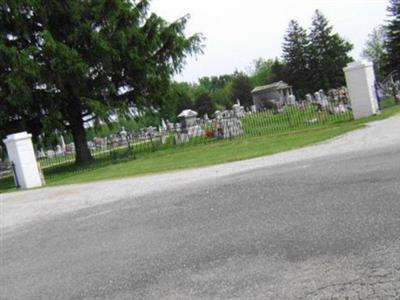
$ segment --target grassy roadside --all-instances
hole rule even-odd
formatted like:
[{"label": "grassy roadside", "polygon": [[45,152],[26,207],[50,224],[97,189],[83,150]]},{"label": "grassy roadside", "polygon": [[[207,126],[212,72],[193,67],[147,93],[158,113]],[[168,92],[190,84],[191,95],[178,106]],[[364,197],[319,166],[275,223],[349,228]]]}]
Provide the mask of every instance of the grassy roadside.
[{"label": "grassy roadside", "polygon": [[[385,110],[382,114],[360,120],[328,125],[316,128],[311,128],[282,134],[237,139],[222,141],[215,143],[183,146],[178,148],[162,150],[144,155],[138,159],[104,166],[94,167],[88,170],[83,170],[78,172],[65,170],[61,172],[53,174],[47,181],[47,185],[57,185],[79,183],[143,175],[184,169],[201,167],[223,163],[247,159],[281,152],[303,147],[330,139],[345,133],[362,127],[369,122],[384,119],[400,112],[400,106],[396,106]],[[11,178],[0,180],[0,192],[13,191]]]}]

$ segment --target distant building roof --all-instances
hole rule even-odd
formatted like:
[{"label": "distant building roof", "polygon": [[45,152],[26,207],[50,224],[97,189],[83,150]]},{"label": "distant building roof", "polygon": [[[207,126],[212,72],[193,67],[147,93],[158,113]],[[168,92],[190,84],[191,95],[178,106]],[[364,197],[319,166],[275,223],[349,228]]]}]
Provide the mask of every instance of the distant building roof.
[{"label": "distant building roof", "polygon": [[291,88],[291,86],[286,83],[282,81],[278,81],[280,82],[277,82],[263,86],[260,86],[253,89],[252,92],[253,93],[257,94],[258,93],[270,91],[275,90],[281,90]]},{"label": "distant building roof", "polygon": [[198,113],[192,110],[188,109],[183,111],[178,115],[178,118],[184,118],[193,117],[197,117],[198,115]]}]

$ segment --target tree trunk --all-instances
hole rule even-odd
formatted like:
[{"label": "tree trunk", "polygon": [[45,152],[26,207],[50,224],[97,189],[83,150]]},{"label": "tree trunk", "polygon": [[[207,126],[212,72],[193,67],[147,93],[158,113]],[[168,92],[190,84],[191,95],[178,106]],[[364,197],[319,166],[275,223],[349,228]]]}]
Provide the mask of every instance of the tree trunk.
[{"label": "tree trunk", "polygon": [[80,105],[77,105],[77,107],[71,109],[70,114],[70,119],[69,117],[71,131],[75,147],[75,154],[76,152],[75,163],[78,165],[90,164],[93,160],[90,150],[87,143],[87,138],[83,120],[81,116],[81,112]]}]

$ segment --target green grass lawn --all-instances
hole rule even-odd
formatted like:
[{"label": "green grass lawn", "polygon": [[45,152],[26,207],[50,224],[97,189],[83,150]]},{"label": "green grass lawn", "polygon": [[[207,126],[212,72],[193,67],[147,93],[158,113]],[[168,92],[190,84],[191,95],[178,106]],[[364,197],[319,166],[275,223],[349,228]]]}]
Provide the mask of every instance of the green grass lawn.
[{"label": "green grass lawn", "polygon": [[[64,166],[49,171],[45,170],[47,185],[57,185],[79,183],[143,175],[185,169],[201,167],[273,154],[306,146],[324,141],[345,133],[362,127],[368,122],[384,119],[400,112],[400,106],[395,106],[387,109],[379,115],[355,121],[327,124],[321,126],[308,128],[296,131],[251,137],[246,137],[206,144],[188,145],[146,153],[134,160],[116,161],[115,163],[95,164],[90,168],[80,169],[74,166]],[[11,177],[0,180],[0,193],[14,190]]]}]

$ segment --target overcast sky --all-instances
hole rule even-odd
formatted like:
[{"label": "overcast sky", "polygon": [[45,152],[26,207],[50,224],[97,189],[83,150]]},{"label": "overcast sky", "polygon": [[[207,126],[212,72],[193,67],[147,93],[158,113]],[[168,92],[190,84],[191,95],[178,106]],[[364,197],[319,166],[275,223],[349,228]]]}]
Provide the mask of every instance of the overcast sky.
[{"label": "overcast sky", "polygon": [[246,70],[253,60],[259,58],[271,58],[280,57],[283,38],[290,20],[297,19],[303,27],[309,28],[314,10],[319,8],[334,26],[334,30],[354,44],[355,48],[351,54],[358,60],[368,35],[373,28],[383,23],[387,16],[386,8],[389,0],[230,0],[152,0],[152,10],[170,22],[188,13],[192,16],[187,28],[187,34],[201,32],[206,38],[206,43],[205,53],[197,58],[188,59],[185,70],[175,78],[180,81],[196,81],[199,77],[231,73],[237,70]]}]

